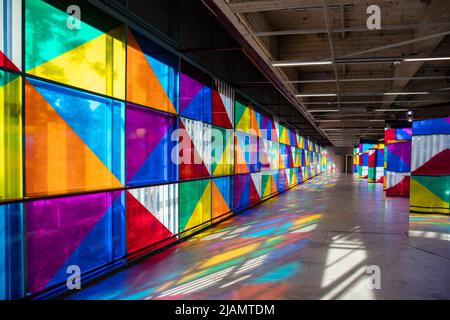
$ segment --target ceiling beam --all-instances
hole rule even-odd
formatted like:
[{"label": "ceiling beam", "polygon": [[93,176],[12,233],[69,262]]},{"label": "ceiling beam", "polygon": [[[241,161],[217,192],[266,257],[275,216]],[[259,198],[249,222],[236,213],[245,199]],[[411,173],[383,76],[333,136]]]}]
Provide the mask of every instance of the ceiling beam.
[{"label": "ceiling beam", "polygon": [[364,55],[364,54],[376,52],[385,50],[398,47],[416,43],[421,42],[432,39],[437,38],[441,40],[446,36],[450,34],[450,30],[449,30],[441,32],[435,33],[428,35],[419,37],[412,39],[391,44],[373,48],[344,55],[338,58],[339,59],[347,58]]},{"label": "ceiling beam", "polygon": [[[332,33],[338,33],[361,32],[376,32],[387,31],[406,30],[423,29],[435,27],[450,27],[450,22],[435,22],[437,23],[421,24],[412,24],[390,25],[385,25],[381,26],[381,29],[369,30],[366,26],[356,27],[336,28],[332,30]],[[245,37],[254,36],[258,37],[275,36],[300,35],[317,34],[326,34],[328,29],[320,28],[316,28],[314,29],[297,29],[289,30],[267,31],[263,31],[248,33],[243,36],[247,36]]]},{"label": "ceiling beam", "polygon": [[[358,82],[381,81],[404,80],[408,79],[411,80],[427,80],[450,79],[450,76],[428,76],[406,77],[397,77],[393,76],[391,77],[385,77],[363,78],[340,78],[339,81],[342,82]],[[336,79],[331,78],[329,79],[307,80],[295,80],[289,82],[291,83],[322,83],[335,82]]]},{"label": "ceiling beam", "polygon": [[326,24],[328,39],[331,57],[331,58],[333,62],[333,66],[336,82],[337,94],[338,110],[340,110],[340,89],[339,76],[336,64],[336,58],[334,45],[332,31],[331,25],[329,19],[327,4],[327,0],[323,0],[323,4],[325,20]]},{"label": "ceiling beam", "polygon": [[[317,5],[317,0],[304,0],[300,1],[296,0],[264,0],[262,1],[250,1],[235,3],[228,4],[229,9],[234,13],[242,13],[261,12],[268,11],[291,10],[298,10],[319,9],[322,7]],[[329,7],[332,9],[339,9],[341,5],[348,6],[354,5],[348,1],[338,1]]]},{"label": "ceiling beam", "polygon": [[[411,57],[405,56],[407,57],[374,57],[345,59],[339,58],[334,59],[336,60],[321,60],[315,61],[293,60],[292,59],[286,60],[277,60],[271,61],[272,65],[279,67],[303,67],[314,66],[320,64],[326,65],[337,64],[363,64],[386,63],[401,63],[405,64],[418,63],[416,62],[406,60],[409,58],[416,58],[415,56]],[[444,57],[427,57],[428,59],[432,58],[439,59],[439,58],[448,60],[448,56]],[[442,62],[437,60],[429,60],[428,63],[433,62]]]},{"label": "ceiling beam", "polygon": [[[444,27],[439,27],[435,29],[439,32],[434,35],[442,35],[433,37],[434,38],[424,39],[428,36],[423,36],[426,32],[422,29],[416,30],[414,34],[417,40],[422,37],[423,41],[413,43],[412,50],[419,52],[424,56],[432,54],[433,52],[450,32]],[[439,0],[435,1],[432,1],[428,7],[429,11],[424,22],[426,23],[442,19],[443,18],[448,20],[448,16],[450,15],[450,9],[448,4],[448,0]],[[405,64],[400,64],[395,66],[394,75],[396,77],[403,77],[410,78],[415,76],[424,63],[422,60],[421,62],[417,62]],[[410,80],[408,79],[404,79],[400,80],[393,80],[392,87],[395,92],[400,92],[406,87]],[[392,103],[396,100],[397,96],[392,96],[388,97],[385,97],[384,100]]]},{"label": "ceiling beam", "polygon": [[[370,96],[396,96],[396,95],[389,92],[345,92],[335,93],[328,92],[323,94],[328,94],[333,95],[331,94],[339,95],[343,97],[347,97]],[[432,91],[416,92],[412,92],[404,91],[402,92],[398,92],[402,95],[406,95],[410,96],[415,95],[427,95],[425,96],[434,95],[450,95],[450,92],[444,91]],[[311,96],[316,94],[319,95],[323,93],[320,92],[302,92],[299,96],[303,95],[306,97],[311,94],[310,98],[321,98],[321,96]],[[336,102],[339,103],[339,100]]]},{"label": "ceiling beam", "polygon": [[311,125],[323,138],[328,139],[326,133],[322,131],[320,127],[314,122],[314,118],[307,112],[307,108],[297,99],[295,97],[296,92],[294,86],[284,82],[289,78],[277,68],[274,68],[270,63],[270,53],[268,56],[267,48],[253,37],[245,39],[242,35],[255,30],[249,29],[248,23],[242,15],[237,15],[232,12],[225,0],[205,0],[208,5],[215,8],[220,14],[217,15],[219,19],[225,25],[235,33],[239,33],[242,37],[242,41],[246,40],[245,45],[246,47],[244,51],[246,55],[250,57],[253,62],[256,59],[261,61],[261,63],[257,63],[257,66],[268,79],[273,82],[275,87],[292,105]]},{"label": "ceiling beam", "polygon": [[[405,104],[418,103],[429,103],[427,104],[434,103],[443,103],[448,101],[447,99],[446,101],[440,100],[412,100],[410,101],[395,101],[395,104],[400,104],[407,103]],[[392,102],[386,101],[342,101],[339,103],[344,104],[385,104],[390,103]],[[337,104],[337,102],[335,101],[327,101],[323,102],[305,102],[302,104],[309,105],[328,105]]]}]

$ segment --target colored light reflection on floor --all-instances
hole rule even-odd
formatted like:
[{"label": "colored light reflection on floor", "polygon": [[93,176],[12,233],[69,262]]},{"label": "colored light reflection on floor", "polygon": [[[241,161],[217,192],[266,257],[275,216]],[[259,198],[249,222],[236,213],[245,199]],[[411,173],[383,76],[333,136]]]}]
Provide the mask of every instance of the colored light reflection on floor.
[{"label": "colored light reflection on floor", "polygon": [[433,214],[411,214],[409,220],[409,234],[410,244],[415,247],[427,251],[449,258],[450,258],[450,217],[445,215]]},{"label": "colored light reflection on floor", "polygon": [[[200,234],[162,254],[150,258],[77,293],[68,298],[82,299],[208,299],[210,290],[214,288],[221,299],[274,299],[293,285],[288,279],[302,272],[302,263],[294,253],[297,253],[311,241],[311,237],[322,216],[322,213],[301,211],[301,203],[290,200],[290,195],[286,192],[287,201],[270,200],[261,205]],[[334,179],[324,179],[319,177],[302,185],[310,189],[321,188],[334,183]],[[288,207],[283,206],[284,202],[289,203]],[[190,250],[196,247],[202,250]]]}]

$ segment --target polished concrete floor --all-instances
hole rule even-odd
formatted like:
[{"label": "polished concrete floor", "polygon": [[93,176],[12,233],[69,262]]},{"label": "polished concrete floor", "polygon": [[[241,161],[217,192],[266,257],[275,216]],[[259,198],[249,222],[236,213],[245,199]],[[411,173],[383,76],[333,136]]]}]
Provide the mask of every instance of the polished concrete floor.
[{"label": "polished concrete floor", "polygon": [[149,258],[140,263],[109,277],[70,296],[71,299],[450,299],[450,281],[449,218],[445,216],[428,216],[415,218],[413,222],[414,232],[410,235],[409,225],[408,198],[385,198],[381,184],[369,184],[352,176],[324,174],[194,237],[161,254]]}]

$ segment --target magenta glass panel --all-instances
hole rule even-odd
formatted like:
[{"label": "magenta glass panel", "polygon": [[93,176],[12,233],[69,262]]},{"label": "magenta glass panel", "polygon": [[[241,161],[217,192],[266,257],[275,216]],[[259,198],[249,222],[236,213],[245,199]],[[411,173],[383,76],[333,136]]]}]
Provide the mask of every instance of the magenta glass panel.
[{"label": "magenta glass panel", "polygon": [[26,212],[26,230],[27,284],[28,292],[33,293],[61,284],[65,284],[68,276],[67,267],[71,265],[79,266],[82,275],[95,269],[122,258],[125,254],[125,226],[124,219],[125,197],[123,191],[110,192],[32,201],[25,204]]}]

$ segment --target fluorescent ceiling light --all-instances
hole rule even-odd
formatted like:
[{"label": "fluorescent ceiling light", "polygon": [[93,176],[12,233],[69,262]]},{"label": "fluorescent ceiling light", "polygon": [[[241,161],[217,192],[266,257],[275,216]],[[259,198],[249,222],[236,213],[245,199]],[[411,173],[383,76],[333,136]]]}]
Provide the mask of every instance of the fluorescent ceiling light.
[{"label": "fluorescent ceiling light", "polygon": [[425,95],[430,93],[428,92],[386,92],[388,93],[384,93],[384,95]]},{"label": "fluorescent ceiling light", "polygon": [[376,112],[393,112],[408,111],[408,109],[375,109]]},{"label": "fluorescent ceiling light", "polygon": [[383,121],[383,122],[386,120],[382,119],[369,119],[370,123],[371,122]]},{"label": "fluorescent ceiling light", "polygon": [[427,61],[437,61],[450,60],[450,57],[432,57],[428,58],[406,58],[402,61],[410,62]]},{"label": "fluorescent ceiling light", "polygon": [[323,93],[325,94],[299,94],[295,96],[298,97],[328,97],[337,96],[337,94],[335,93],[325,93],[327,94]]},{"label": "fluorescent ceiling light", "polygon": [[328,65],[332,64],[332,61],[286,61],[284,62],[272,62],[272,66],[277,67],[284,67],[303,66],[307,66],[324,65]]},{"label": "fluorescent ceiling light", "polygon": [[311,113],[327,112],[339,112],[339,110],[333,109],[328,110],[326,109],[316,109],[314,110],[307,110]]}]

